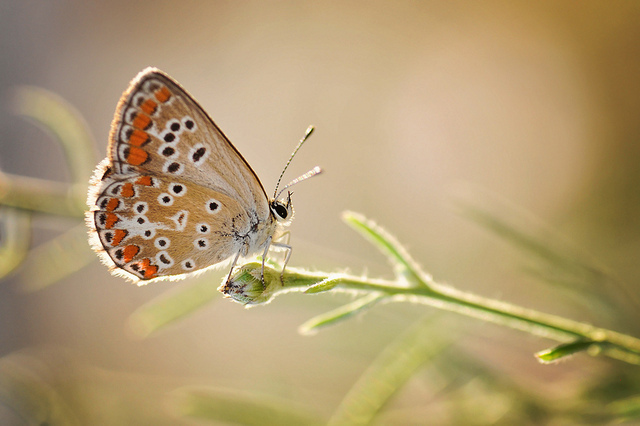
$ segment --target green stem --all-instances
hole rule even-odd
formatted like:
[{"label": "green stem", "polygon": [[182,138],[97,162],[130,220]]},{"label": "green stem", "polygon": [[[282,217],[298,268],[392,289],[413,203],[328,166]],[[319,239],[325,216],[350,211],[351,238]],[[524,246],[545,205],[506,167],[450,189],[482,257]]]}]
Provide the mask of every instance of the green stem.
[{"label": "green stem", "polygon": [[84,205],[83,199],[85,186],[75,188],[66,184],[33,178],[0,173],[0,204],[24,210],[71,217],[83,217]]},{"label": "green stem", "polygon": [[630,363],[640,365],[640,339],[620,333],[496,300],[483,297],[434,282],[432,278],[421,270],[402,246],[383,229],[363,216],[352,212],[345,212],[343,218],[355,229],[369,240],[386,255],[394,267],[397,279],[392,281],[355,277],[345,274],[311,273],[307,271],[291,268],[285,270],[281,281],[279,272],[270,266],[264,268],[264,277],[261,273],[263,265],[257,262],[245,264],[219,290],[236,301],[249,305],[267,303],[274,295],[290,291],[303,290],[308,294],[329,291],[339,291],[363,293],[369,295],[309,321],[301,328],[306,333],[321,326],[333,323],[371,306],[379,300],[404,301],[424,304],[530,333],[562,342],[559,346],[538,353],[537,357],[543,362],[550,362],[582,350],[588,350],[592,355],[598,353]]},{"label": "green stem", "polygon": [[584,339],[592,342],[601,348],[623,350],[627,356],[625,362],[640,363],[640,340],[631,336],[579,322],[483,297],[429,281],[427,286],[399,287],[396,282],[361,278],[340,274],[330,274],[310,273],[287,267],[284,278],[284,288],[307,287],[330,277],[336,285],[332,291],[350,291],[382,293],[394,300],[401,301],[411,301],[425,304],[498,324],[507,326],[561,342],[574,339]]}]

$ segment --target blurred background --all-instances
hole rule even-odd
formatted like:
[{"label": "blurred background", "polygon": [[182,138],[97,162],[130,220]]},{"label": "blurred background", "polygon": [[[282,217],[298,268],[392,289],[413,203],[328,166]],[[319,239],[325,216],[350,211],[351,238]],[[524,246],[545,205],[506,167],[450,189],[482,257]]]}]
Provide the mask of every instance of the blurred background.
[{"label": "blurred background", "polygon": [[[391,231],[435,279],[478,294],[640,336],[637,295],[640,272],[640,3],[633,1],[604,2],[330,1],[319,2],[147,1],[4,1],[0,5],[0,130],[0,171],[65,184],[72,182],[64,150],[44,130],[15,115],[16,88],[25,84],[54,92],[80,113],[93,138],[94,164],[105,156],[108,134],[116,103],[132,78],[146,66],[156,66],[177,79],[199,101],[253,167],[269,194],[293,147],[311,123],[317,130],[288,169],[289,180],[319,164],[326,173],[295,187],[291,266],[392,278],[391,269],[377,251],[339,219],[344,209],[360,212]],[[251,310],[217,296],[195,313],[143,339],[128,326],[131,314],[153,299],[204,283],[217,288],[225,271],[212,272],[193,280],[138,287],[112,275],[86,248],[61,245],[47,254],[65,264],[89,255],[93,261],[58,282],[33,292],[30,280],[51,274],[58,266],[41,267],[36,248],[17,271],[0,283],[0,351],[6,372],[31,378],[59,418],[86,424],[191,424],[166,397],[179,388],[196,385],[232,393],[266,395],[310,408],[320,423],[328,419],[364,371],[399,335],[434,308],[388,303],[312,336],[299,335],[298,326],[310,318],[352,300],[352,296],[287,294]],[[440,357],[418,369],[378,416],[377,424],[474,424],[603,421],[586,402],[599,407],[638,391],[630,382],[637,369],[609,359],[580,354],[559,365],[543,366],[531,355],[555,342],[448,313],[439,313],[432,320],[430,334],[450,338]],[[470,206],[483,211],[584,265],[585,278],[550,279],[540,257],[468,214]],[[82,218],[34,214],[30,247],[55,247],[57,238],[81,224]],[[25,412],[42,412],[26,403],[23,411],[0,406],[0,424],[22,424]],[[604,304],[602,293],[614,300]]]}]

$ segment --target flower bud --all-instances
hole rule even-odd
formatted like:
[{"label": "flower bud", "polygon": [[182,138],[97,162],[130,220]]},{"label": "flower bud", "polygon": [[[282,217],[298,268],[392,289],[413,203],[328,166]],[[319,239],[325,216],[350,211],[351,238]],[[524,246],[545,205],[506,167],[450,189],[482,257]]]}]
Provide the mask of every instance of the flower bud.
[{"label": "flower bud", "polygon": [[250,262],[238,268],[231,276],[228,281],[224,282],[218,289],[221,293],[239,303],[247,305],[254,305],[268,303],[275,294],[283,288],[279,272],[265,264],[264,271],[264,277],[261,277],[262,267],[262,263],[258,262]]}]

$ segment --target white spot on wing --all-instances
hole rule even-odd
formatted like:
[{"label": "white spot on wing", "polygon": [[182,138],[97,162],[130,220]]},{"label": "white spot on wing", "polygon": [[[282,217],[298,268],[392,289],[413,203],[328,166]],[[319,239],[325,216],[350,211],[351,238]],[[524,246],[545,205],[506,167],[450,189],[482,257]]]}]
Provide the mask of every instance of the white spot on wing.
[{"label": "white spot on wing", "polygon": [[[169,130],[164,130],[159,134],[159,138],[164,141],[168,143],[174,144],[174,145],[178,143],[180,138],[177,132],[173,132]],[[171,136],[168,135],[173,135]]]},{"label": "white spot on wing", "polygon": [[221,203],[217,200],[212,198],[208,200],[205,204],[205,209],[208,213],[213,214],[214,214],[218,213],[221,209]]},{"label": "white spot on wing", "polygon": [[174,144],[165,143],[159,146],[157,153],[168,159],[173,159],[179,156],[179,151],[172,145]]},{"label": "white spot on wing", "polygon": [[133,128],[131,126],[127,125],[123,125],[120,130],[120,140],[124,142],[128,142],[129,138],[127,135],[129,133],[133,132]]},{"label": "white spot on wing", "polygon": [[184,230],[187,223],[188,213],[188,211],[184,210],[182,210],[175,214],[171,219],[176,225],[176,230],[180,231]]},{"label": "white spot on wing", "polygon": [[154,243],[155,247],[159,249],[160,250],[166,249],[170,246],[171,242],[168,238],[164,237],[160,237],[156,239]]},{"label": "white spot on wing", "polygon": [[144,102],[146,100],[146,96],[142,93],[139,93],[135,95],[132,102],[132,105],[136,107],[140,107]]},{"label": "white spot on wing", "polygon": [[148,206],[146,202],[140,201],[134,205],[134,209],[136,213],[141,214],[145,214],[148,210]]},{"label": "white spot on wing", "polygon": [[[197,129],[197,125],[194,119],[189,116],[185,116],[182,120],[182,123],[186,130],[193,132],[195,132]],[[191,128],[189,128],[188,123],[189,122],[193,123],[192,124]]]},{"label": "white spot on wing", "polygon": [[171,160],[164,162],[163,168],[163,172],[167,174],[180,175],[184,170],[184,166],[180,163]]},{"label": "white spot on wing", "polygon": [[123,121],[128,124],[132,124],[132,123],[136,116],[138,111],[138,109],[134,107],[130,107],[128,108],[127,108],[123,115]]},{"label": "white spot on wing", "polygon": [[193,242],[195,248],[199,250],[206,250],[209,246],[209,240],[206,238],[200,238],[196,240]]},{"label": "white spot on wing", "polygon": [[167,193],[161,193],[157,198],[159,204],[163,206],[169,206],[173,205],[174,201],[174,200],[173,196]]},{"label": "white spot on wing", "polygon": [[160,267],[167,268],[173,266],[174,262],[174,261],[169,255],[167,251],[161,251],[157,253],[156,258],[156,264]]},{"label": "white spot on wing", "polygon": [[200,223],[196,225],[196,232],[198,232],[200,234],[207,234],[210,232],[210,228],[209,224],[205,223]]},{"label": "white spot on wing", "polygon": [[[151,239],[155,237],[155,229],[151,228],[150,229],[146,229],[142,232],[140,234],[143,239]],[[148,232],[148,236],[147,234]]]},{"label": "white spot on wing", "polygon": [[156,80],[154,79],[150,79],[144,83],[142,87],[142,90],[150,94],[154,92],[162,87],[160,83]]},{"label": "white spot on wing", "polygon": [[204,162],[209,156],[210,152],[202,143],[198,143],[191,148],[189,152],[189,157],[188,155],[189,160],[193,162],[194,165],[198,166]]},{"label": "white spot on wing", "polygon": [[165,128],[178,136],[184,129],[184,127],[179,120],[176,119],[172,119],[166,122]]},{"label": "white spot on wing", "polygon": [[182,184],[174,183],[170,183],[169,186],[169,190],[173,195],[178,196],[180,197],[185,195],[187,191],[187,189],[186,185]]}]

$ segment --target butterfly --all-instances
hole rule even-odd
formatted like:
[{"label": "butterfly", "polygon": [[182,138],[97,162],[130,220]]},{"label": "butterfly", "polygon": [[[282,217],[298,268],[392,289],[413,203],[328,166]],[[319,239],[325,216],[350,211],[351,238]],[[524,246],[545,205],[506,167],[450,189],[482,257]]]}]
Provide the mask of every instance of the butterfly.
[{"label": "butterfly", "polygon": [[228,280],[239,258],[262,253],[263,264],[271,245],[286,250],[285,265],[291,255],[291,247],[282,240],[289,233],[284,230],[294,216],[290,192],[281,200],[280,195],[291,185],[322,172],[316,167],[278,191],[278,185],[291,160],[314,128],[309,128],[289,159],[278,181],[273,198],[269,198],[255,172],[195,99],[172,78],[158,69],[148,67],[134,78],[118,103],[110,132],[107,157],[98,165],[90,182],[86,219],[92,246],[114,273],[141,284],[164,279],[181,279],[193,273],[231,262]]}]

